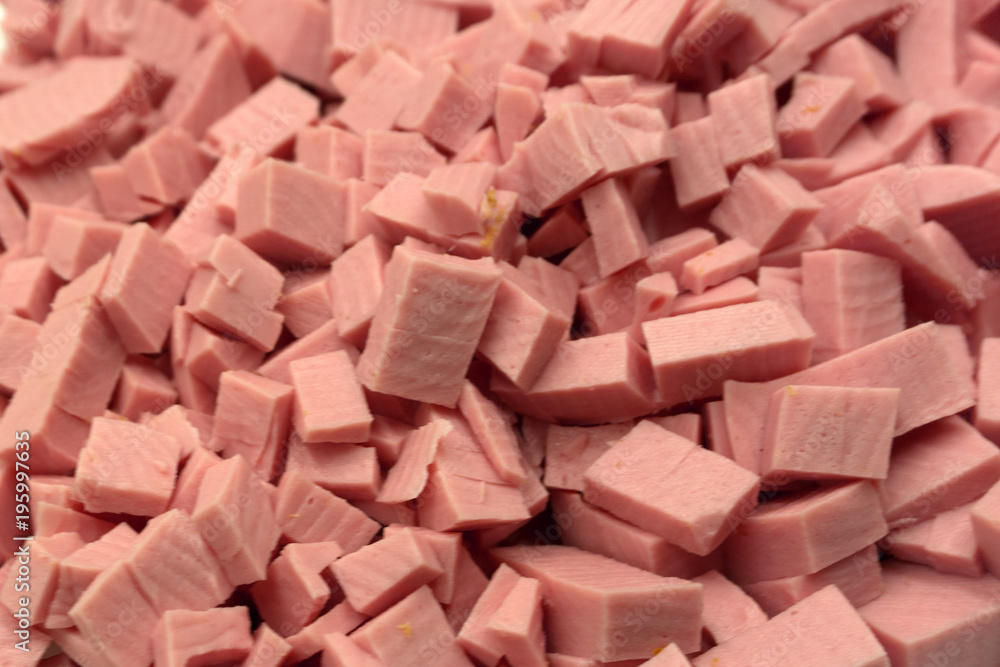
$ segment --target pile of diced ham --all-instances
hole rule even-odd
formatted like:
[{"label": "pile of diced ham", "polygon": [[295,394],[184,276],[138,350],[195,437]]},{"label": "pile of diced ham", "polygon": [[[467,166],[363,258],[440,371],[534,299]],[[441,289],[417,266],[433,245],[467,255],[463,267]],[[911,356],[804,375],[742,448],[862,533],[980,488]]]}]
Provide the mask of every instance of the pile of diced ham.
[{"label": "pile of diced ham", "polygon": [[1,667],[599,667],[998,667],[1000,655],[1000,0],[63,0],[6,0],[8,50],[0,64],[0,659]]}]

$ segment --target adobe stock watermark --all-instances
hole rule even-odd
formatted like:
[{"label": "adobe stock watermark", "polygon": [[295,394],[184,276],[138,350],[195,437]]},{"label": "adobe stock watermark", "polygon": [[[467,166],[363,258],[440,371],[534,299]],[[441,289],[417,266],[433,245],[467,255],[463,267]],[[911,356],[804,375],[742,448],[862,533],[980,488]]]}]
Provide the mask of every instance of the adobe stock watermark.
[{"label": "adobe stock watermark", "polygon": [[14,592],[20,594],[15,601],[15,609],[11,610],[15,623],[14,634],[17,640],[14,644],[15,649],[25,652],[30,652],[31,630],[31,542],[33,538],[30,534],[30,433],[26,431],[15,432],[14,473],[14,486],[15,516],[13,517],[16,533],[13,538],[17,546],[12,557],[14,565],[8,576],[14,577]]}]

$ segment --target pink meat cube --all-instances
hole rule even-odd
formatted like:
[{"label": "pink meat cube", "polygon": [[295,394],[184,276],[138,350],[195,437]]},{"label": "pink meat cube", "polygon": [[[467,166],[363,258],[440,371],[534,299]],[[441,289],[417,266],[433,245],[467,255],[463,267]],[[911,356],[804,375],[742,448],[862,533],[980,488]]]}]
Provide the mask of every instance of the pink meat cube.
[{"label": "pink meat cube", "polygon": [[330,271],[327,269],[317,270],[309,268],[286,273],[281,297],[274,310],[284,316],[284,325],[298,339],[319,328],[333,317],[331,299],[328,283]]},{"label": "pink meat cube", "polygon": [[504,481],[513,485],[520,485],[525,479],[517,437],[512,426],[513,418],[504,412],[494,403],[483,395],[471,381],[465,381],[458,405],[461,414],[466,418],[473,433],[496,472]]},{"label": "pink meat cube", "polygon": [[63,284],[59,277],[51,269],[47,260],[43,257],[27,257],[9,261],[0,275],[0,304],[10,307],[15,315],[41,323],[49,312],[51,303],[56,292]]},{"label": "pink meat cube", "polygon": [[[879,598],[860,608],[859,612],[884,647],[894,666],[911,667],[958,658],[962,664],[989,666],[1000,659],[1000,621],[995,602],[1000,592],[1000,581],[991,576],[975,579],[939,573],[923,566],[889,561],[884,568],[885,591]],[[930,600],[948,600],[947,606],[931,605]]]},{"label": "pink meat cube", "polygon": [[[363,157],[363,180],[373,185],[384,186],[388,185],[400,174],[412,174],[424,177],[428,176],[434,169],[445,165],[447,161],[422,135],[416,132],[381,130],[367,130],[364,135],[365,141]],[[437,217],[428,204],[428,210],[432,216]]]},{"label": "pink meat cube", "polygon": [[528,241],[528,250],[531,255],[539,257],[550,257],[575,247],[584,241],[589,236],[582,223],[582,216],[574,205],[561,207],[532,234]]},{"label": "pink meat cube", "polygon": [[417,538],[412,532],[399,531],[334,562],[332,570],[352,607],[369,616],[376,616],[403,599],[418,588],[428,584],[442,574],[443,570],[435,553],[427,543]]},{"label": "pink meat cube", "polygon": [[750,303],[760,300],[760,291],[757,285],[747,277],[739,276],[707,289],[702,294],[698,295],[688,292],[680,293],[674,302],[671,314],[675,316],[740,304]]},{"label": "pink meat cube", "polygon": [[893,388],[863,388],[787,385],[772,395],[760,465],[762,476],[782,484],[794,479],[862,478],[885,479],[888,472],[900,390]]},{"label": "pink meat cube", "polygon": [[359,179],[362,174],[362,157],[364,141],[361,137],[338,127],[321,125],[317,127],[305,127],[299,133],[296,139],[295,151],[296,161],[306,168],[339,181],[350,179]]},{"label": "pink meat cube", "polygon": [[813,492],[800,492],[779,497],[758,507],[740,526],[726,542],[728,574],[738,583],[748,583],[816,572],[856,552],[883,537],[889,530],[881,514],[878,495],[873,484],[866,480],[824,488]]},{"label": "pink meat cube", "polygon": [[540,376],[571,325],[571,319],[556,309],[540,287],[522,270],[516,269],[505,262],[500,262],[502,278],[488,319],[476,350],[517,386],[524,389],[530,388]]},{"label": "pink meat cube", "polygon": [[62,215],[57,215],[52,223],[48,237],[43,248],[42,253],[52,270],[63,279],[72,280],[81,274],[94,263],[105,255],[114,252],[126,228],[121,224],[103,221],[80,219]]},{"label": "pink meat cube", "polygon": [[278,542],[279,532],[274,509],[265,487],[242,456],[236,456],[211,466],[203,473],[197,498],[191,514],[200,534],[219,561],[230,583],[235,586],[251,583],[264,578],[267,564]]},{"label": "pink meat cube", "polygon": [[916,522],[967,503],[980,496],[1000,478],[1000,451],[964,420],[955,415],[938,421],[910,433],[898,441],[890,460],[888,477],[880,484],[879,493],[886,520],[894,527]]},{"label": "pink meat cube", "polygon": [[751,597],[721,574],[714,569],[691,580],[703,585],[704,605],[703,616],[705,629],[715,643],[720,644],[743,632],[767,623],[768,617]]},{"label": "pink meat cube", "polygon": [[288,444],[286,470],[294,470],[307,479],[341,497],[348,499],[375,500],[380,487],[381,475],[375,448],[345,443],[323,443],[309,444],[303,443],[297,435],[293,435]]},{"label": "pink meat cube", "polygon": [[[235,588],[227,579],[219,561],[199,533],[197,523],[179,510],[171,510],[151,520],[138,536],[134,544],[124,556],[123,561],[145,596],[160,614],[173,609],[206,610],[221,604],[232,594]],[[70,616],[79,622],[71,608]]]},{"label": "pink meat cube", "polygon": [[[0,590],[0,602],[6,610],[17,610],[27,606],[30,610],[30,623],[36,626],[40,625],[48,619],[61,574],[62,562],[83,547],[85,543],[77,533],[61,533],[56,535],[38,538],[28,545],[29,551],[30,580],[25,576],[7,576]],[[17,563],[24,564],[19,554]],[[22,598],[27,599],[29,603],[21,603]],[[23,550],[15,553],[24,554]]]},{"label": "pink meat cube", "polygon": [[[748,380],[782,376],[807,368],[814,334],[801,316],[772,301],[736,305],[646,322],[642,326],[660,393],[664,404],[675,405],[721,394],[724,380]],[[702,335],[704,331],[718,332],[708,339]]]},{"label": "pink meat cube", "polygon": [[774,83],[768,75],[760,74],[711,92],[707,97],[708,105],[715,128],[724,164],[729,172],[735,172],[746,163],[766,164],[781,157],[781,149],[775,129],[777,112],[773,91]]},{"label": "pink meat cube", "polygon": [[264,480],[273,477],[278,460],[290,429],[294,391],[291,386],[262,377],[254,373],[238,370],[221,373],[212,437],[212,449],[220,452],[227,458],[240,454]]},{"label": "pink meat cube", "polygon": [[27,370],[33,358],[33,353],[37,339],[41,331],[41,326],[34,321],[20,317],[11,313],[6,314],[0,309],[0,339],[5,341],[4,349],[0,349],[0,392],[11,394],[21,385],[23,372]]},{"label": "pink meat cube", "polygon": [[121,420],[99,417],[94,419],[86,445],[81,453],[76,473],[76,492],[89,512],[106,512],[130,514],[137,516],[157,516],[166,510],[173,490],[181,446],[174,438],[140,425]]},{"label": "pink meat cube", "polygon": [[384,663],[367,651],[359,647],[357,643],[342,633],[330,633],[323,638],[322,661],[322,667],[386,667]]},{"label": "pink meat cube", "polygon": [[924,521],[894,530],[887,539],[888,551],[897,559],[923,564],[943,573],[961,575],[974,578],[983,576],[983,560],[976,536],[972,514],[972,503],[946,511]]},{"label": "pink meat cube", "polygon": [[752,583],[742,585],[743,590],[754,599],[768,616],[774,616],[831,584],[835,585],[856,608],[866,604],[882,594],[883,588],[878,546],[872,544],[860,551],[814,573]]},{"label": "pink meat cube", "polygon": [[755,383],[729,382],[725,388],[726,418],[735,460],[748,469],[758,470],[766,422],[766,405],[775,390],[789,384],[866,387],[893,387],[901,389],[897,414],[896,436],[945,416],[954,414],[974,405],[974,386],[968,378],[963,378],[954,366],[951,356],[935,324],[927,323],[905,330],[900,333],[806,370],[762,384]]},{"label": "pink meat cube", "polygon": [[423,664],[424,656],[432,652],[437,663],[444,667],[471,667],[472,663],[457,643],[453,632],[444,613],[428,587],[422,586],[352,634],[351,638],[363,649],[387,665],[403,667],[418,667]]},{"label": "pink meat cube", "polygon": [[359,241],[334,261],[329,280],[329,287],[333,308],[333,315],[337,322],[337,332],[343,338],[360,346],[364,343],[384,285],[384,270],[390,256],[390,248],[374,234]]},{"label": "pink meat cube", "polygon": [[[419,132],[433,142],[452,152],[458,151],[480,128],[490,116],[492,109],[478,95],[473,83],[457,73],[449,62],[439,61],[429,65],[418,82],[411,89],[408,96],[399,96],[403,103],[395,122],[401,129]],[[473,100],[476,104],[466,106],[468,100]]]},{"label": "pink meat cube", "polygon": [[[440,440],[452,430],[451,424],[444,420],[437,420],[429,423],[414,431],[408,427],[402,431],[393,425],[377,420],[376,425],[380,424],[389,431],[384,435],[380,434],[380,439],[374,446],[379,449],[379,441],[382,445],[379,458],[392,465],[378,496],[380,502],[399,503],[414,499],[420,495],[426,485],[428,476],[427,468],[434,460]],[[400,435],[393,437],[393,431]],[[376,430],[373,426],[373,435]]]},{"label": "pink meat cube", "polygon": [[792,99],[778,113],[776,126],[781,141],[782,153],[789,157],[826,157],[853,126],[864,115],[866,108],[858,93],[854,80],[837,76],[826,76],[803,72],[795,76]]},{"label": "pink meat cube", "polygon": [[191,270],[189,261],[175,244],[160,237],[144,222],[127,227],[121,238],[111,264],[101,297],[109,317],[120,335],[127,350],[132,353],[145,353],[158,352],[163,345],[170,325],[173,307],[179,303],[187,285]]},{"label": "pink meat cube", "polygon": [[248,99],[211,124],[205,132],[204,141],[221,154],[251,138],[249,143],[256,153],[265,156],[287,153],[291,147],[297,132],[303,127],[317,120],[319,113],[319,100],[298,86],[281,77],[275,77],[255,91]]},{"label": "pink meat cube", "polygon": [[491,259],[471,260],[396,247],[386,269],[386,285],[373,319],[368,342],[358,363],[358,376],[367,389],[397,396],[451,406],[457,403],[463,379],[486,324],[501,277]]},{"label": "pink meat cube", "polygon": [[678,125],[672,129],[671,133],[678,150],[677,156],[670,161],[670,169],[674,184],[678,207],[683,211],[697,210],[715,204],[729,190],[729,182],[713,120],[707,117]]},{"label": "pink meat cube", "polygon": [[135,542],[137,535],[127,524],[122,523],[95,541],[82,546],[59,562],[57,587],[52,597],[47,616],[44,621],[45,628],[59,628],[70,627],[74,624],[67,614],[83,593],[97,577],[102,572],[118,562]]},{"label": "pink meat cube", "polygon": [[442,574],[433,580],[430,585],[436,599],[443,604],[452,604],[456,598],[456,593],[459,582],[461,554],[464,550],[462,543],[461,535],[454,533],[444,533],[423,528],[409,527],[397,524],[386,526],[383,532],[383,537],[389,537],[398,532],[410,532],[418,541],[422,541],[433,551],[442,570]]},{"label": "pink meat cube", "polygon": [[[394,51],[386,51],[374,66],[348,95],[344,102],[336,111],[335,118],[357,134],[364,134],[370,130],[390,130],[407,101],[411,93],[421,81],[421,72]],[[393,90],[394,94],[390,100],[385,99],[384,90]],[[335,20],[338,12],[334,11]]]},{"label": "pink meat cube", "polygon": [[496,168],[494,164],[483,162],[467,162],[436,167],[429,174],[423,184],[422,189],[430,207],[441,219],[443,231],[455,236],[471,233],[483,233],[484,229],[480,217],[480,206],[495,176]]},{"label": "pink meat cube", "polygon": [[291,651],[291,647],[285,639],[271,629],[266,623],[262,623],[254,633],[254,643],[247,657],[244,661],[242,667],[279,667]]},{"label": "pink meat cube", "polygon": [[978,371],[978,401],[975,413],[975,425],[980,432],[995,443],[1000,444],[1000,388],[1000,338],[986,338],[980,346]]},{"label": "pink meat cube", "polygon": [[895,260],[850,250],[822,250],[802,254],[802,297],[803,313],[817,333],[813,356],[814,362],[822,362],[900,332],[905,328],[902,277],[900,264]]},{"label": "pink meat cube", "polygon": [[470,655],[486,665],[495,666],[504,655],[504,644],[499,636],[489,630],[488,625],[523,578],[506,564],[501,564],[490,579],[489,583],[476,602],[457,637],[459,645]]},{"label": "pink meat cube", "polygon": [[[152,639],[161,614],[151,605],[124,561],[119,561],[98,574],[69,611],[69,615],[80,635],[80,642],[102,660],[113,665],[149,665],[153,660]],[[123,623],[117,619],[121,616],[128,621],[128,633],[120,632]]]},{"label": "pink meat cube", "polygon": [[720,545],[727,536],[755,506],[759,478],[726,458],[700,448],[694,443],[644,420],[584,472],[584,496],[586,500],[626,520],[663,537],[695,554],[706,555]]},{"label": "pink meat cube", "polygon": [[[550,648],[560,653],[604,662],[651,657],[654,650],[675,642],[685,652],[695,652],[700,646],[702,585],[679,579],[661,577],[604,557],[567,546],[524,546],[494,549],[491,554],[523,576],[541,580],[543,598],[548,612],[546,619],[547,641]],[[656,604],[659,612],[639,627],[629,620],[631,611],[646,604]]]},{"label": "pink meat cube", "polygon": [[114,403],[114,411],[132,421],[138,421],[143,413],[160,413],[177,402],[177,391],[170,379],[144,358],[138,357],[126,362],[119,380]]},{"label": "pink meat cube", "polygon": [[301,630],[288,638],[288,643],[291,647],[291,651],[288,657],[292,661],[300,661],[311,657],[323,650],[323,638],[329,634],[350,632],[367,620],[366,616],[353,609],[350,604],[345,601],[339,603]]},{"label": "pink meat cube", "polygon": [[599,554],[661,576],[691,579],[713,568],[721,567],[721,552],[717,551],[706,557],[697,556],[671,543],[661,536],[642,529],[588,503],[577,492],[553,492],[552,498],[553,518],[561,533],[562,542],[589,552]]},{"label": "pink meat cube", "polygon": [[718,245],[715,234],[708,229],[700,228],[692,228],[681,233],[663,238],[651,245],[649,254],[645,262],[652,273],[670,272],[676,280],[680,278],[684,262]]},{"label": "pink meat cube", "polygon": [[861,100],[872,110],[892,109],[908,102],[908,94],[891,59],[860,36],[855,34],[843,38],[824,49],[816,58],[812,66],[814,71],[821,75],[852,78],[855,82],[856,91]]},{"label": "pink meat cube", "polygon": [[684,262],[680,279],[680,285],[698,295],[704,293],[707,288],[720,284],[757,268],[759,264],[760,250],[739,238],[734,238]]},{"label": "pink meat cube", "polygon": [[247,607],[227,607],[202,611],[172,610],[165,613],[160,619],[152,638],[155,664],[167,667],[187,667],[194,664],[214,663],[230,661],[241,661],[249,655],[254,643],[250,631],[249,611]]},{"label": "pink meat cube", "polygon": [[[835,586],[827,586],[757,628],[743,633],[695,658],[692,662],[693,667],[709,667],[734,662],[762,660],[775,667],[790,667],[794,665],[812,665],[835,664],[856,667],[889,667],[890,663],[885,650],[851,604]],[[826,640],[832,636],[838,637],[836,642]]]},{"label": "pink meat cube", "polygon": [[335,542],[340,545],[345,553],[350,553],[369,543],[380,528],[379,524],[342,499],[314,484],[295,472],[289,471],[282,475],[274,504],[275,514],[281,533],[287,540],[301,543],[322,542]]},{"label": "pink meat cube", "polygon": [[184,129],[167,126],[146,137],[139,143],[131,147],[121,160],[121,165],[125,169],[130,187],[139,197],[166,205],[175,205],[189,198],[195,191],[211,170],[212,165],[206,154],[202,152],[194,138]]},{"label": "pink meat cube", "polygon": [[513,154],[515,145],[529,135],[542,109],[539,93],[526,86],[501,83],[497,86],[496,101],[494,112],[497,139],[501,156],[508,161]]},{"label": "pink meat cube", "polygon": [[590,427],[564,426],[549,424],[546,429],[544,447],[544,458],[546,462],[544,473],[544,482],[547,487],[561,489],[583,490],[583,473],[615,443],[627,434],[634,427],[634,421],[630,420],[622,423]]},{"label": "pink meat cube", "polygon": [[277,160],[267,160],[240,176],[237,201],[235,237],[264,258],[278,262],[293,263],[309,260],[321,263],[328,262],[342,253],[344,235],[343,214],[344,194],[340,184],[326,176],[308,171],[293,164]]},{"label": "pink meat cube", "polygon": [[284,547],[279,555],[268,566],[266,579],[254,583],[249,590],[265,622],[285,638],[297,633],[317,618],[331,595],[331,588],[321,574],[344,552],[336,542],[320,542],[307,544],[290,544]]},{"label": "pink meat cube", "polygon": [[[289,367],[295,392],[294,417],[295,430],[304,442],[365,442],[368,438],[373,418],[367,404],[361,386],[356,378],[354,366],[347,352],[341,350],[309,358],[293,361]],[[336,395],[336,402],[330,399]]]},{"label": "pink meat cube", "polygon": [[581,197],[584,211],[596,244],[597,260],[601,277],[605,277],[636,262],[645,258],[649,253],[648,243],[642,231],[639,218],[622,182],[614,179],[608,179],[582,192]]},{"label": "pink meat cube", "polygon": [[739,238],[759,248],[762,253],[778,248],[792,242],[800,236],[823,205],[794,179],[780,169],[772,167],[759,168],[751,164],[741,168],[734,179],[732,188],[710,215],[711,224],[731,237]]},{"label": "pink meat cube", "polygon": [[971,517],[975,537],[987,567],[995,576],[1000,570],[1000,484],[995,484],[971,507]]},{"label": "pink meat cube", "polygon": [[211,38],[180,73],[163,102],[161,109],[169,124],[187,130],[195,139],[201,139],[212,123],[250,97],[251,89],[234,43],[229,37],[221,34]]},{"label": "pink meat cube", "polygon": [[338,325],[336,320],[330,320],[319,328],[300,338],[270,356],[264,364],[260,365],[258,372],[265,377],[286,384],[291,384],[291,376],[289,368],[292,361],[316,356],[330,352],[345,350],[353,361],[358,358],[359,352],[353,345],[340,337],[337,332]]},{"label": "pink meat cube", "polygon": [[557,348],[545,369],[529,391],[519,400],[511,385],[497,375],[492,376],[491,389],[518,411],[541,417],[545,415],[580,424],[590,424],[622,421],[652,412],[654,407],[654,388],[647,354],[636,341],[625,332],[621,332],[562,342]]}]

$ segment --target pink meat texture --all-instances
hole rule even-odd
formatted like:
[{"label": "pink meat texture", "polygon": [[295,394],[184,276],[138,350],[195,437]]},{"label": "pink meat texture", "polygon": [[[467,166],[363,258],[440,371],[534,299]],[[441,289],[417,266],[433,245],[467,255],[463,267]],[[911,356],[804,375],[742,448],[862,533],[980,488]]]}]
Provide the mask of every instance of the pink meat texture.
[{"label": "pink meat texture", "polygon": [[1000,650],[1000,0],[5,0],[0,53],[0,636],[0,667],[998,667]]}]

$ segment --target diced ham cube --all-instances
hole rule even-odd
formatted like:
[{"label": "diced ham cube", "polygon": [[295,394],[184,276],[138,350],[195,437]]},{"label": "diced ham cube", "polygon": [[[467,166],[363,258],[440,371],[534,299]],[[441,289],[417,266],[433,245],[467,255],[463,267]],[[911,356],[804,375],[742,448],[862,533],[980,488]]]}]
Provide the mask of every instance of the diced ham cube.
[{"label": "diced ham cube", "polygon": [[11,394],[20,386],[24,373],[31,363],[36,342],[41,330],[41,326],[35,322],[10,313],[5,314],[0,310],[0,339],[5,340],[5,346],[0,351],[0,392]]},{"label": "diced ham cube", "polygon": [[317,618],[332,592],[322,573],[344,552],[336,542],[320,542],[307,544],[289,544],[284,547],[278,557],[271,562],[267,569],[267,578],[254,584],[249,591],[265,622],[286,638],[296,634]]},{"label": "diced ham cube", "polygon": [[403,667],[418,667],[424,663],[424,657],[428,651],[432,651],[436,662],[443,667],[471,667],[472,663],[457,643],[453,632],[443,611],[428,587],[422,586],[352,634],[351,638],[364,650],[373,655],[387,665]]},{"label": "diced ham cube", "polygon": [[155,664],[167,667],[185,667],[192,664],[234,661],[240,661],[247,657],[254,645],[250,632],[250,620],[248,607],[228,607],[203,611],[171,610],[162,616],[153,635],[153,649]]},{"label": "diced ham cube", "polygon": [[483,222],[480,218],[480,208],[484,197],[494,178],[496,167],[490,163],[480,162],[467,162],[436,167],[428,175],[422,186],[423,192],[431,209],[442,219],[441,230],[455,237],[470,233],[483,233]]},{"label": "diced ham cube", "polygon": [[201,139],[208,127],[222,116],[250,97],[251,89],[233,41],[226,35],[217,35],[206,43],[180,74],[164,100],[161,109],[168,123],[188,131],[195,139]]},{"label": "diced ham cube", "polygon": [[824,488],[813,492],[800,492],[780,497],[759,506],[736,530],[726,543],[728,574],[737,582],[746,583],[817,572],[873,543],[885,535],[888,529],[880,511],[879,496],[873,484],[866,480]]},{"label": "diced ham cube", "polygon": [[671,132],[677,147],[677,156],[670,161],[670,169],[674,184],[678,206],[683,211],[697,210],[714,204],[729,190],[729,182],[714,124],[711,118],[707,117],[677,125]]},{"label": "diced ham cube", "polygon": [[369,543],[371,539],[379,530],[379,524],[342,499],[312,483],[292,470],[282,475],[274,505],[276,518],[281,532],[285,539],[295,542],[337,542],[345,553],[350,553]]},{"label": "diced ham cube", "polygon": [[278,529],[272,504],[263,485],[244,459],[238,455],[207,468],[202,475],[200,487],[191,515],[198,531],[218,560],[229,582],[235,586],[251,583],[265,577],[267,563],[278,541]]},{"label": "diced ham cube", "polygon": [[260,255],[271,260],[289,263],[302,262],[308,259],[322,263],[330,261],[342,252],[344,232],[342,221],[343,194],[339,184],[326,176],[310,172],[287,162],[275,160],[267,160],[241,176],[238,188],[235,237]]},{"label": "diced ham cube", "polygon": [[[859,612],[886,650],[894,666],[910,667],[957,658],[972,665],[985,665],[1000,659],[1000,643],[997,630],[1000,624],[994,600],[1000,593],[1000,583],[993,575],[975,579],[939,573],[923,566],[889,561],[882,572],[886,590],[879,598],[860,608]],[[929,600],[948,600],[947,606],[930,605]]]},{"label": "diced ham cube", "polygon": [[[153,607],[124,561],[120,561],[99,573],[68,612],[80,636],[80,643],[99,660],[115,665],[150,665],[153,660],[152,639],[161,614]],[[127,634],[124,629],[120,616],[129,621]],[[77,654],[73,646],[65,645],[72,654]]]},{"label": "diced ham cube", "polygon": [[[736,305],[648,322],[642,325],[662,400],[669,406],[721,394],[723,380],[757,377],[777,377],[806,368],[814,334],[801,317],[772,301]],[[711,330],[720,333],[711,340],[704,340],[700,332]]]},{"label": "diced ham cube", "polygon": [[226,371],[220,376],[212,439],[212,448],[228,458],[240,454],[265,480],[272,477],[290,427],[294,391],[292,387],[245,371]]},{"label": "diced ham cube", "polygon": [[901,389],[895,434],[899,435],[922,425],[963,410],[974,404],[974,386],[969,378],[963,378],[954,365],[950,354],[935,324],[927,322],[819,365],[763,384],[735,382],[726,383],[724,394],[729,435],[732,443],[734,460],[750,470],[758,470],[766,422],[765,405],[776,390],[788,384],[799,384],[859,387],[893,387]]},{"label": "diced ham cube", "polygon": [[856,608],[877,598],[883,592],[879,548],[874,544],[814,573],[763,581],[742,585],[743,590],[754,599],[768,616],[774,616],[831,584],[835,585]]},{"label": "diced ham cube", "polygon": [[242,664],[242,667],[279,667],[291,651],[291,646],[278,634],[271,629],[266,623],[262,623],[254,633],[254,642],[249,654]]},{"label": "diced ham cube", "polygon": [[180,450],[180,444],[173,438],[143,426],[120,420],[98,417],[94,421],[76,471],[76,491],[88,511],[121,513],[139,516],[157,516],[166,510],[174,485]]},{"label": "diced ham cube", "polygon": [[470,260],[396,247],[386,268],[385,287],[372,323],[368,342],[358,364],[358,377],[368,389],[397,396],[451,406],[456,405],[461,389],[461,383],[486,324],[500,280],[500,273],[490,259]]},{"label": "diced ham cube", "polygon": [[[228,581],[221,564],[199,532],[197,523],[179,510],[171,510],[152,519],[141,532],[123,560],[140,588],[160,615],[172,609],[206,610],[221,604],[233,593],[235,587]],[[70,616],[79,622],[71,609]]]},{"label": "diced ham cube", "polygon": [[541,374],[571,325],[570,318],[559,312],[524,272],[502,262],[500,266],[502,277],[491,311],[478,345],[477,351],[517,386],[526,389],[532,386]]},{"label": "diced ham cube", "polygon": [[170,379],[144,358],[139,357],[126,361],[116,391],[114,411],[132,421],[138,421],[143,413],[160,413],[176,403],[178,394]]},{"label": "diced ham cube", "polygon": [[[706,667],[744,660],[764,660],[776,667],[811,664],[838,664],[862,667],[888,667],[890,663],[885,651],[859,614],[835,586],[828,586],[798,603],[761,626],[741,634],[695,658],[692,662],[693,667]],[[820,637],[830,637],[829,632],[838,638],[836,642],[825,641]]]},{"label": "diced ham cube", "polygon": [[299,133],[296,139],[295,151],[296,161],[306,168],[339,181],[362,177],[362,157],[364,142],[362,138],[341,128],[321,125],[317,127],[305,127]]},{"label": "diced ham cube", "polygon": [[649,252],[648,243],[642,232],[637,213],[621,182],[613,179],[608,179],[584,191],[581,196],[585,215],[590,226],[596,246],[598,265],[601,277],[605,277],[636,262],[645,258]]},{"label": "diced ham cube", "polygon": [[319,110],[319,100],[296,85],[281,77],[276,77],[258,89],[245,101],[208,126],[203,140],[219,153],[224,153],[246,141],[254,152],[265,157],[287,153],[293,143],[296,133],[303,127],[317,121]]},{"label": "diced ham cube", "polygon": [[[293,417],[296,431],[305,443],[322,442],[364,442],[369,438],[372,416],[360,385],[356,379],[354,365],[346,351],[336,351],[310,358],[293,361],[289,367],[295,392],[294,413]],[[336,395],[336,402],[330,399]]]},{"label": "diced ham cube", "polygon": [[705,630],[716,644],[722,644],[740,633],[765,624],[769,618],[751,597],[717,571],[712,570],[691,580],[703,585],[704,605],[703,615]]},{"label": "diced ham cube", "polygon": [[738,276],[756,269],[759,264],[760,253],[758,249],[739,238],[735,238],[684,262],[679,284],[699,296],[708,288],[720,284]]},{"label": "diced ham cube", "polygon": [[381,475],[375,448],[345,443],[323,443],[309,444],[303,443],[297,435],[293,435],[289,442],[285,469],[298,471],[303,477],[341,497],[348,499],[375,500],[380,487]]},{"label": "diced ham cube", "polygon": [[[551,649],[565,654],[604,662],[650,657],[654,650],[673,642],[687,652],[694,652],[700,647],[702,586],[685,580],[661,577],[604,557],[567,546],[524,546],[496,548],[491,554],[523,576],[541,580],[543,598],[548,612],[546,622],[548,644]],[[657,605],[659,613],[653,615],[634,632],[630,628],[629,612],[646,604]]]},{"label": "diced ham cube", "polygon": [[341,633],[330,633],[323,638],[322,667],[386,667],[384,663],[367,651],[361,648],[352,639]]},{"label": "diced ham cube", "polygon": [[491,115],[492,109],[477,91],[472,82],[459,75],[449,62],[439,61],[429,65],[418,82],[413,86],[407,97],[399,96],[403,103],[395,122],[401,129],[419,132],[433,142],[452,152],[458,151],[480,128]]},{"label": "diced ham cube", "polygon": [[[700,448],[695,444],[645,420],[598,459],[584,474],[584,496],[586,500],[626,520],[663,537],[691,552],[703,556],[714,550],[755,506],[759,479],[726,458]],[[677,499],[681,497],[687,498],[682,504]]]},{"label": "diced ham cube", "polygon": [[982,497],[974,503],[971,509],[971,519],[977,544],[988,569],[995,575],[1000,571],[1000,484],[994,484]]},{"label": "diced ham cube", "polygon": [[59,276],[52,271],[47,260],[43,257],[27,257],[11,260],[0,275],[0,304],[10,307],[15,315],[41,323],[49,312],[53,297],[62,284]]},{"label": "diced ham cube", "polygon": [[714,91],[707,96],[708,105],[715,128],[724,164],[729,172],[735,172],[748,161],[761,165],[771,162],[781,157],[781,149],[775,129],[777,112],[773,91],[774,83],[768,75],[760,74]]},{"label": "diced ham cube", "polygon": [[771,399],[763,452],[761,458],[761,474],[768,479],[780,480],[846,478],[884,479],[888,473],[890,452],[895,428],[899,390],[894,388],[861,388],[788,385],[776,391]]},{"label": "diced ham cube", "polygon": [[975,413],[975,425],[980,432],[995,443],[1000,443],[1000,390],[1000,338],[986,338],[981,344],[979,353],[978,380],[978,401]]},{"label": "diced ham cube", "polygon": [[845,37],[825,48],[815,59],[812,69],[820,75],[846,77],[854,80],[857,94],[871,110],[893,109],[902,105],[908,101],[908,94],[891,59],[859,35],[854,34]]},{"label": "diced ham cube", "polygon": [[892,556],[900,560],[927,565],[940,572],[948,574],[957,574],[974,578],[983,576],[983,560],[976,536],[972,514],[972,503],[941,513],[925,521],[894,530],[885,541]]},{"label": "diced ham cube", "polygon": [[891,457],[888,476],[880,486],[879,493],[886,519],[892,527],[918,522],[939,513],[970,502],[985,492],[1000,478],[1000,451],[960,417],[953,416],[938,421],[908,434],[897,442]]},{"label": "diced ham cube", "polygon": [[423,585],[428,584],[443,573],[440,563],[431,547],[409,531],[400,531],[344,557],[333,564],[332,570],[352,607],[369,616],[376,616],[395,604]]},{"label": "diced ham cube", "polygon": [[721,564],[721,552],[717,551],[706,557],[697,556],[668,541],[661,536],[642,529],[588,503],[577,492],[554,492],[552,496],[553,519],[561,532],[562,543],[599,554],[661,576],[691,579]]}]

